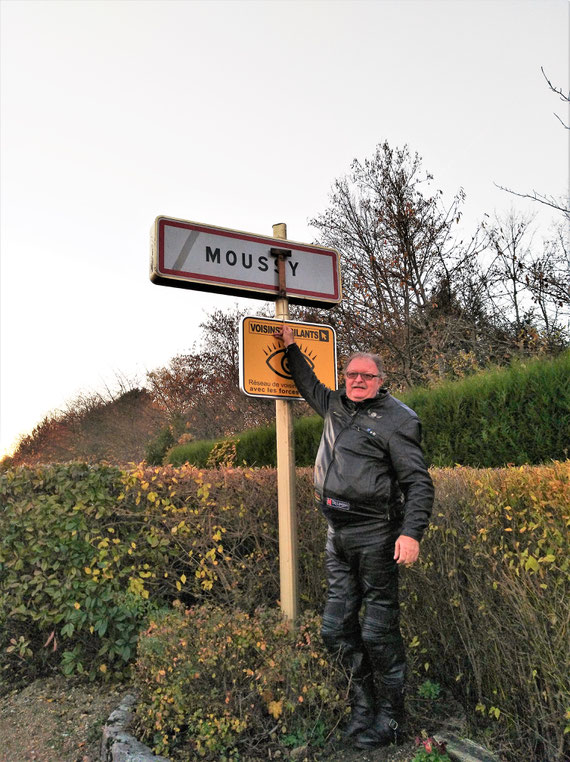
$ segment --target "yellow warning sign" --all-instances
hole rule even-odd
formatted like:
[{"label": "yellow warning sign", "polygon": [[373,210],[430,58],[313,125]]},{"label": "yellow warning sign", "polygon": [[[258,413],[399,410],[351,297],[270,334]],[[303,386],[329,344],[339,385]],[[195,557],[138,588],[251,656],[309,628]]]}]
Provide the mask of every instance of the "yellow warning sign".
[{"label": "yellow warning sign", "polygon": [[[291,378],[283,342],[272,335],[284,324],[281,320],[247,316],[242,319],[240,341],[240,388],[246,395],[255,397],[303,399]],[[336,347],[336,337],[334,329],[326,325],[300,322],[284,321],[292,328],[297,344],[320,381],[333,390],[337,388]]]}]

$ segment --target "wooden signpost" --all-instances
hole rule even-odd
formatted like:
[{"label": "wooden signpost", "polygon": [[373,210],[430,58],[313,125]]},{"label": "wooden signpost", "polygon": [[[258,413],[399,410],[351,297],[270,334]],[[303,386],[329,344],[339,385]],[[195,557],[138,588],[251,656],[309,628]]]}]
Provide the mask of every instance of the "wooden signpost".
[{"label": "wooden signpost", "polygon": [[[273,226],[273,238],[165,217],[156,217],[151,236],[151,258],[150,279],[156,284],[238,295],[243,297],[275,299],[275,319],[243,318],[240,340],[240,389],[250,396],[276,398],[276,418],[280,580],[281,609],[288,619],[295,621],[298,616],[298,548],[296,515],[295,458],[291,399],[301,398],[287,371],[282,347],[277,346],[270,336],[284,321],[290,322],[289,302],[329,308],[341,301],[340,257],[334,249],[287,241],[286,225],[282,222]],[[336,388],[336,343],[333,329],[324,325],[292,323],[302,350],[313,365],[317,376],[329,387]]]},{"label": "wooden signpost", "polygon": [[[277,472],[278,490],[279,543],[281,609],[289,620],[296,621],[298,616],[298,542],[296,512],[296,483],[294,437],[291,405],[285,400],[279,398],[276,403]],[[286,292],[285,255],[277,255],[278,269],[279,295],[275,303],[275,317],[283,321],[290,319]],[[274,237],[283,239],[287,237],[286,225],[281,223],[273,226]]]}]

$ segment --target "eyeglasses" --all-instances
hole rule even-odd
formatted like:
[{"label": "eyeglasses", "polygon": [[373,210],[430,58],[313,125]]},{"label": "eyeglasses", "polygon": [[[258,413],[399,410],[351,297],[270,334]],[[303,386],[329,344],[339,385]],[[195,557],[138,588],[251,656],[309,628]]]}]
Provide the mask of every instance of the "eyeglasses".
[{"label": "eyeglasses", "polygon": [[350,380],[356,380],[359,375],[365,382],[371,382],[375,378],[379,378],[380,376],[379,374],[375,374],[354,372],[346,372],[345,377]]}]

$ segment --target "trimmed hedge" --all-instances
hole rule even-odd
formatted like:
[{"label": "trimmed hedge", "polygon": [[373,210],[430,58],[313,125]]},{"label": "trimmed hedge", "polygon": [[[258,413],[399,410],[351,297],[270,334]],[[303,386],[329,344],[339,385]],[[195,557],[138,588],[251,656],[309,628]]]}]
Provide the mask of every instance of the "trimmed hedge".
[{"label": "trimmed hedge", "polygon": [[[217,464],[216,449],[225,443],[236,446],[230,463],[226,462],[221,465],[239,465],[247,467],[276,467],[276,427],[273,425],[249,430],[224,440],[202,440],[174,447],[167,454],[168,465],[181,466],[188,463],[200,468],[206,468]],[[297,467],[303,467],[313,464],[322,432],[322,419],[317,416],[298,418],[294,423],[295,455]]]},{"label": "trimmed hedge", "polygon": [[[570,450],[570,351],[554,359],[534,359],[527,362],[515,362],[510,368],[486,372],[430,389],[414,389],[398,397],[417,412],[423,424],[423,443],[427,461],[431,465],[443,467],[457,465],[480,467],[499,467],[507,465],[537,464],[568,457]],[[275,427],[266,427],[238,434],[230,439],[237,443],[234,465],[257,466],[276,466]],[[322,430],[322,419],[316,415],[294,421],[296,462],[299,467],[311,466],[315,459]],[[187,462],[205,468],[214,442],[194,442],[172,448],[165,457],[168,463],[179,466]]]},{"label": "trimmed hedge", "polygon": [[0,673],[3,682],[14,676],[35,677],[57,666],[66,674],[87,673],[92,677],[121,672],[134,656],[142,617],[149,609],[149,604],[129,581],[132,574],[129,551],[140,536],[137,526],[127,517],[124,523],[118,521],[115,511],[123,486],[121,471],[111,467],[95,467],[76,463],[33,468],[17,468],[0,474]]},{"label": "trimmed hedge", "polygon": [[[178,599],[186,605],[209,601],[250,611],[258,605],[274,605],[279,597],[277,493],[274,471],[225,470],[202,473],[192,468],[138,468],[124,473],[113,467],[80,463],[8,470],[0,474],[0,676],[9,681],[12,676],[33,677],[59,667],[67,674],[103,675],[120,672],[133,658],[139,630],[145,615]],[[299,531],[300,543],[315,548],[315,535],[321,532],[309,482],[299,484],[299,498],[312,518]],[[300,559],[301,593],[303,601],[319,599],[324,581],[314,574],[315,556]]]},{"label": "trimmed hedge", "polygon": [[[570,461],[546,466],[483,471],[463,468],[434,471],[437,500],[433,517],[423,542],[420,563],[402,571],[403,632],[412,673],[409,681],[417,687],[427,678],[466,706],[472,730],[485,734],[489,743],[508,761],[545,759],[560,762],[568,756],[570,735],[567,676],[570,672],[567,636],[570,627],[568,533],[570,522]],[[160,750],[180,751],[182,760],[197,751],[206,759],[216,760],[250,748],[252,743],[278,744],[281,735],[270,735],[270,726],[284,733],[307,720],[295,715],[285,664],[299,658],[291,647],[286,658],[274,658],[280,647],[269,633],[256,640],[256,648],[240,652],[243,637],[260,626],[259,613],[245,619],[238,613],[220,631],[228,639],[214,645],[220,614],[191,609],[169,623],[163,619],[142,639],[137,668],[137,687],[142,697],[140,719],[147,738]],[[300,556],[304,559],[318,558],[312,577],[323,575],[324,521],[316,522],[308,503],[299,499],[299,528],[319,524],[318,531],[300,535]],[[317,617],[307,631],[314,646],[314,659],[325,658]],[[275,702],[288,701],[290,714],[282,719],[271,714]],[[331,732],[341,719],[339,704],[327,717],[326,731]],[[322,605],[322,594],[315,579],[314,592],[304,603]],[[200,656],[198,668],[188,671],[185,654]],[[310,472],[299,472],[299,483],[310,489]],[[252,506],[265,498],[261,492],[252,497]],[[180,718],[190,716],[189,728],[184,728]],[[217,679],[203,682],[205,670]],[[211,710],[200,714],[200,700]],[[254,688],[263,679],[261,698]],[[334,680],[328,689],[338,698]],[[202,623],[198,630],[192,625],[198,618]]]},{"label": "trimmed hedge", "polygon": [[432,519],[423,541],[420,563],[405,570],[402,583],[403,617],[411,648],[425,658],[425,670],[453,692],[478,720],[496,740],[494,744],[509,760],[545,760],[561,762],[570,754],[570,699],[568,680],[570,673],[570,652],[567,645],[570,628],[570,564],[568,532],[570,525],[570,461],[543,466],[485,470],[461,468],[434,470],[436,498]]},{"label": "trimmed hedge", "polygon": [[548,361],[535,359],[525,363],[517,362],[507,369],[478,374],[431,390],[413,390],[405,396],[405,402],[418,412],[423,424],[424,445],[430,463],[439,466],[467,465],[477,467],[494,467],[508,465],[536,464],[565,459],[570,454],[570,351]]}]

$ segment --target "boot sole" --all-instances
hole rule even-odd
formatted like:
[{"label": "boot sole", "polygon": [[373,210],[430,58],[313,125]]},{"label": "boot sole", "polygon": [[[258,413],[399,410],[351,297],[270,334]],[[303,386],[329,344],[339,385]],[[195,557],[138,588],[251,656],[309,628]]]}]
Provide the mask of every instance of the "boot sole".
[{"label": "boot sole", "polygon": [[360,739],[356,737],[353,745],[357,748],[364,750],[369,750],[393,745],[396,746],[402,745],[404,741],[402,737],[398,736],[395,741],[394,738],[373,740],[371,739]]}]

